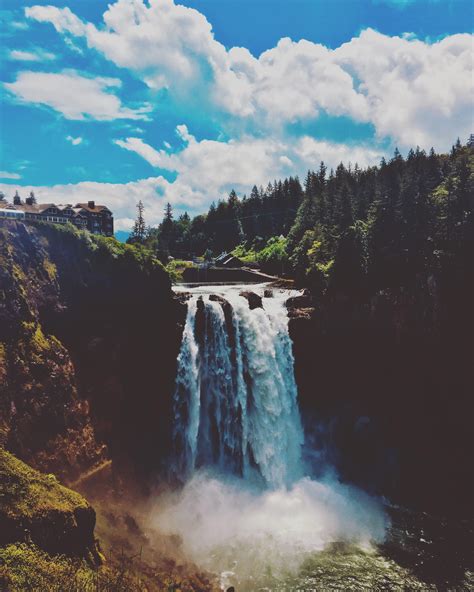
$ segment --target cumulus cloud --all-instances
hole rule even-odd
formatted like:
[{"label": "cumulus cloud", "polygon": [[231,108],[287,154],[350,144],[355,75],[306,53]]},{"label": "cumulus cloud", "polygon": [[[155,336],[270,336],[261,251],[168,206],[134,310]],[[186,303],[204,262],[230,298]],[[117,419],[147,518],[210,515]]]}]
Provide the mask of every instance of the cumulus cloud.
[{"label": "cumulus cloud", "polygon": [[255,184],[265,183],[274,178],[285,174],[283,168],[291,167],[293,173],[303,172],[309,168],[318,166],[323,159],[329,167],[335,167],[341,162],[352,162],[364,167],[377,163],[384,153],[370,146],[359,145],[354,146],[317,140],[310,136],[288,139],[265,138],[259,139],[249,136],[227,142],[212,140],[202,140],[198,142],[185,125],[178,125],[175,132],[186,142],[186,146],[179,152],[171,152],[169,147],[158,150],[136,137],[114,140],[116,145],[138,154],[153,166],[178,173],[178,180],[195,178],[196,182],[204,187],[212,187],[217,193],[229,186],[245,190]]},{"label": "cumulus cloud", "polygon": [[[129,229],[137,201],[142,198],[147,209],[147,223],[155,224],[161,219],[164,202],[197,213],[233,188],[242,194],[257,185],[292,174],[304,175],[306,169],[316,167],[322,159],[332,168],[342,161],[365,166],[377,163],[383,154],[377,145],[397,144],[403,149],[416,145],[446,150],[457,136],[467,137],[472,128],[472,35],[452,35],[433,43],[408,35],[393,38],[368,28],[335,50],[306,40],[281,39],[276,46],[255,57],[246,47],[226,48],[215,39],[211,24],[199,11],[177,4],[172,0],[117,0],[106,9],[101,26],[83,21],[68,8],[32,6],[25,9],[26,17],[52,25],[68,45],[81,51],[95,50],[120,68],[126,68],[152,90],[167,87],[170,100],[194,108],[205,109],[214,122],[219,122],[227,140],[196,139],[184,124],[176,127],[180,150],[175,152],[167,141],[155,147],[136,136],[144,131],[133,123],[120,124],[127,132],[112,141],[122,149],[136,154],[158,169],[156,176],[120,185],[90,182],[32,189],[49,200],[80,201],[91,195],[110,204],[118,221],[117,228]],[[125,106],[117,96],[120,83],[118,79],[85,77],[74,71],[55,73],[21,72],[15,82],[4,85],[21,100],[51,107],[69,119],[148,119],[150,106]],[[376,135],[368,145],[330,142],[304,134],[290,138],[287,124],[312,121],[322,113],[372,125]],[[166,170],[173,181],[157,174]]]},{"label": "cumulus cloud", "polygon": [[207,207],[210,201],[223,197],[233,188],[240,192],[249,191],[254,184],[266,183],[270,179],[280,175],[284,166],[278,159],[285,147],[277,140],[259,140],[250,137],[236,141],[222,142],[211,140],[203,140],[199,142],[188,132],[186,126],[179,126],[178,133],[186,138],[187,144],[181,152],[171,153],[165,150],[158,150],[147,144],[140,138],[131,137],[114,141],[118,146],[138,154],[153,166],[176,174],[176,181],[162,184],[162,189],[167,201],[194,209]]},{"label": "cumulus cloud", "polygon": [[84,33],[86,26],[69,8],[59,8],[52,6],[33,6],[25,8],[25,14],[26,16],[39,22],[44,22],[51,23],[59,33],[69,32],[74,35],[80,35]]},{"label": "cumulus cloud", "polygon": [[115,144],[122,148],[136,153],[152,165],[158,167],[160,163],[160,153],[149,145],[144,142],[141,138],[129,137],[124,140],[118,139],[114,140]]},{"label": "cumulus cloud", "polygon": [[118,119],[146,119],[151,107],[145,106],[135,109],[124,107],[118,97],[110,91],[121,87],[121,81],[114,78],[97,77],[93,79],[82,76],[73,71],[66,71],[59,73],[51,73],[28,71],[19,72],[16,82],[3,84],[6,88],[23,102],[44,105],[49,107],[61,113],[66,119],[77,120],[92,119],[106,121]]},{"label": "cumulus cloud", "polygon": [[79,136],[80,137],[75,137],[68,135],[66,138],[66,140],[70,142],[71,144],[75,146],[79,145],[83,142],[83,138]]},{"label": "cumulus cloud", "polygon": [[[285,175],[299,173],[303,175],[309,167],[316,167],[323,158],[329,166],[336,166],[340,161],[356,154],[360,165],[375,164],[380,158],[380,153],[373,149],[360,147],[355,153],[349,146],[316,141],[308,137],[285,142],[281,140],[257,139],[251,137],[225,142],[207,140],[197,141],[185,126],[181,125],[176,132],[187,141],[181,152],[172,153],[168,150],[158,150],[147,144],[140,138],[128,138],[114,141],[117,145],[127,150],[135,152],[154,166],[175,173],[176,177],[172,182],[161,175],[123,184],[104,183],[88,181],[78,183],[48,186],[18,186],[20,194],[27,194],[33,189],[40,202],[74,203],[93,199],[97,202],[106,203],[114,212],[117,230],[130,230],[136,204],[141,199],[145,205],[147,223],[156,224],[162,219],[164,205],[169,202],[178,209],[198,213],[206,209],[211,201],[227,195],[233,187],[240,193],[249,192],[254,184],[260,185]],[[12,194],[12,185],[0,184],[0,189],[8,195]]]},{"label": "cumulus cloud", "polygon": [[115,144],[142,157],[153,166],[177,174],[174,182],[160,181],[160,191],[165,200],[181,207],[197,211],[208,206],[211,201],[227,195],[232,188],[241,194],[250,191],[253,185],[266,185],[268,181],[292,174],[304,175],[308,168],[316,168],[323,159],[329,167],[336,167],[341,161],[357,163],[362,167],[378,163],[383,153],[373,147],[363,146],[352,147],[348,145],[316,140],[308,136],[284,140],[272,138],[257,139],[249,136],[227,142],[211,140],[197,141],[185,125],[179,125],[176,132],[187,143],[180,152],[171,152],[169,147],[165,149],[157,149],[144,142],[141,138],[131,137],[115,140]]},{"label": "cumulus cloud", "polygon": [[426,43],[411,37],[389,37],[369,29],[334,51],[336,58],[341,67],[353,73],[355,78],[360,80],[359,91],[365,95],[371,120],[380,136],[391,136],[403,146],[419,145],[426,148],[433,145],[439,149],[446,149],[457,136],[467,137],[472,127],[473,58],[472,53],[472,36],[467,34],[452,35],[432,44]]},{"label": "cumulus cloud", "polygon": [[5,171],[0,171],[0,178],[5,179],[20,179],[21,177],[21,175],[17,173]]},{"label": "cumulus cloud", "polygon": [[168,87],[177,97],[190,101],[206,92],[214,107],[236,118],[251,119],[253,125],[265,127],[317,117],[321,111],[334,116],[347,116],[357,121],[373,124],[379,137],[389,137],[402,146],[418,143],[424,147],[447,148],[456,136],[465,137],[472,129],[470,99],[472,92],[472,35],[453,35],[433,44],[408,37],[390,37],[369,29],[335,50],[304,40],[297,42],[284,38],[273,48],[256,57],[244,48],[233,47],[228,50],[214,38],[211,24],[196,10],[176,4],[171,0],[118,0],[103,14],[104,24],[100,27],[82,21],[67,8],[35,6],[26,9],[26,16],[42,22],[51,22],[59,33],[84,38],[90,48],[97,50],[117,65],[131,70],[152,88]]},{"label": "cumulus cloud", "polygon": [[309,136],[304,136],[299,139],[294,148],[295,153],[301,162],[305,163],[310,168],[315,168],[320,161],[324,161],[329,166],[335,168],[341,161],[347,165],[348,163],[357,164],[361,167],[372,166],[379,163],[384,152],[369,146],[334,143],[326,141],[321,141]]},{"label": "cumulus cloud", "polygon": [[56,59],[55,55],[40,48],[34,48],[29,51],[19,50],[14,50],[10,51],[9,56],[10,60],[21,61],[39,62],[50,61]]}]

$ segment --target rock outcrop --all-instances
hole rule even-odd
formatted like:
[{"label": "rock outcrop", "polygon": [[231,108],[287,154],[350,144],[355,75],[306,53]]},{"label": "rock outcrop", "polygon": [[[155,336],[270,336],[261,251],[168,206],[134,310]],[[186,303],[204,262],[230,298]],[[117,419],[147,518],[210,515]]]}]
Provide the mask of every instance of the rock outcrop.
[{"label": "rock outcrop", "polygon": [[114,459],[116,467],[133,465],[136,470],[146,472],[157,469],[170,440],[171,399],[177,357],[186,307],[173,298],[169,277],[158,260],[135,246],[123,245],[114,240],[82,234],[73,229],[43,224],[36,225],[5,221],[0,223],[0,404],[0,436],[6,447],[36,468],[54,473],[70,482],[108,456]]},{"label": "rock outcrop", "polygon": [[249,304],[250,311],[256,308],[263,308],[263,306],[262,297],[255,293],[256,292],[248,291],[243,291],[238,294],[242,297],[246,298]]},{"label": "rock outcrop", "polygon": [[[342,478],[404,504],[438,512],[467,512],[470,503],[469,444],[471,430],[470,415],[472,375],[472,334],[469,340],[465,328],[470,316],[461,313],[468,309],[461,286],[457,290],[451,286],[457,279],[420,275],[412,285],[375,290],[373,294],[360,293],[356,286],[330,291],[323,296],[315,296],[315,310],[309,293],[288,301],[290,335],[294,343],[295,373],[298,386],[300,407],[306,430],[306,439],[310,447],[319,451],[318,459],[336,466]],[[446,299],[452,293],[458,294],[459,305]]]},{"label": "rock outcrop", "polygon": [[35,545],[51,554],[61,553],[66,555],[86,558],[94,564],[100,564],[100,557],[94,536],[95,512],[88,502],[79,494],[60,485],[54,475],[45,475],[33,469],[0,447],[0,481],[2,485],[2,495],[0,505],[0,546],[21,542]]}]

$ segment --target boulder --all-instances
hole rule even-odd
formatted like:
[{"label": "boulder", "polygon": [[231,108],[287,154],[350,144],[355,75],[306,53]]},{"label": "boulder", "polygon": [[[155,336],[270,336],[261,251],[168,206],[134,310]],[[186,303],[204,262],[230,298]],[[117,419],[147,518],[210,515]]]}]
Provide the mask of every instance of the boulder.
[{"label": "boulder", "polygon": [[205,327],[205,304],[201,295],[196,302],[196,310],[194,330],[196,340],[201,343],[204,339]]},{"label": "boulder", "polygon": [[242,297],[246,298],[249,304],[250,311],[256,308],[263,308],[262,297],[255,293],[251,291],[243,291],[238,294]]},{"label": "boulder", "polygon": [[313,307],[313,302],[312,298],[309,293],[303,293],[300,295],[289,298],[286,302],[287,309],[308,308]]},{"label": "boulder", "polygon": [[188,292],[175,292],[174,295],[176,300],[181,303],[185,303],[192,297],[192,293]]},{"label": "boulder", "polygon": [[219,302],[222,306],[227,305],[229,304],[227,300],[223,297],[217,294],[213,294],[209,295],[209,300]]}]

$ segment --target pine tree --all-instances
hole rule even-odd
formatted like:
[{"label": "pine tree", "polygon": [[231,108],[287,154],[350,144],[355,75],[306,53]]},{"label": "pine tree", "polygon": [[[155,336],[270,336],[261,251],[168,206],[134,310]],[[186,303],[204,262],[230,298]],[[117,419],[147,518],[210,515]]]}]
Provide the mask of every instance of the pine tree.
[{"label": "pine tree", "polygon": [[33,191],[30,191],[30,193],[28,197],[25,201],[27,205],[35,205],[37,202],[35,195]]},{"label": "pine tree", "polygon": [[16,205],[21,205],[22,203],[21,198],[17,190],[13,198],[13,204]]},{"label": "pine tree", "polygon": [[134,243],[143,243],[146,235],[146,226],[144,218],[144,206],[142,201],[140,200],[136,206],[138,211],[137,217],[131,234],[129,238],[129,242]]},{"label": "pine tree", "polygon": [[173,213],[171,204],[168,202],[165,208],[164,214],[165,212],[164,221],[165,222],[170,223],[173,219]]}]

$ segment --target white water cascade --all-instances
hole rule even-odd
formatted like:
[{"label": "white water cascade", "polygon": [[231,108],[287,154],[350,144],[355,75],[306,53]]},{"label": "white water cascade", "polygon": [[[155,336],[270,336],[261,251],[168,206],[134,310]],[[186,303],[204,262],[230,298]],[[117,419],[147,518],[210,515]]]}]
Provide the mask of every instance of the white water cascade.
[{"label": "white water cascade", "polygon": [[239,475],[248,480],[263,480],[264,484],[273,488],[291,484],[302,476],[301,449],[303,442],[303,432],[297,404],[297,391],[293,369],[292,345],[288,332],[288,318],[285,302],[291,294],[288,290],[274,290],[271,297],[263,299],[263,308],[250,309],[248,300],[239,294],[241,289],[221,287],[218,293],[209,294],[203,289],[196,289],[188,303],[188,310],[179,357],[174,404],[175,410],[174,438],[177,475],[188,477],[198,467],[215,467],[222,471]]},{"label": "white water cascade", "polygon": [[[250,308],[248,299],[239,295],[243,287],[216,286],[212,288],[192,288],[179,356],[174,399],[174,444],[173,471],[184,486],[157,498],[151,522],[162,534],[178,535],[184,552],[201,567],[218,575],[223,591],[232,584],[240,592],[253,592],[260,589],[275,591],[293,591],[296,587],[286,579],[296,573],[305,559],[326,548],[330,543],[343,541],[369,548],[372,541],[383,541],[387,520],[377,501],[357,489],[340,483],[331,471],[317,482],[305,474],[302,460],[303,430],[298,407],[291,340],[288,331],[288,317],[285,301],[296,292],[274,289],[272,296],[262,298],[263,307]],[[265,285],[250,287],[260,296],[265,295]]]}]

